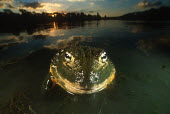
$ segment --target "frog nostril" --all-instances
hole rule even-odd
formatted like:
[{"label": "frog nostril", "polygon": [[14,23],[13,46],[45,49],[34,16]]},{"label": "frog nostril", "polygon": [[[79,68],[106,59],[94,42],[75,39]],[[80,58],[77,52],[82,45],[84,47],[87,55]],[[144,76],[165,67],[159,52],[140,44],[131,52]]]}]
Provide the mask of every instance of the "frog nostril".
[{"label": "frog nostril", "polygon": [[98,82],[98,77],[94,77],[94,82]]},{"label": "frog nostril", "polygon": [[98,82],[99,78],[100,77],[92,77],[94,76],[90,77],[90,79],[91,83],[95,83]]}]

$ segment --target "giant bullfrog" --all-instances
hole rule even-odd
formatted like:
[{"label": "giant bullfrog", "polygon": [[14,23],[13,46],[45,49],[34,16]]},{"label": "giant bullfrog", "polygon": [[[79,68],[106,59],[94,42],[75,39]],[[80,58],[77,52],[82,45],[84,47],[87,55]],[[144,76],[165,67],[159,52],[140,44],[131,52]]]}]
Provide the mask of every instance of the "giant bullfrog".
[{"label": "giant bullfrog", "polygon": [[106,52],[102,49],[92,47],[84,46],[77,46],[79,47],[74,47],[63,49],[57,53],[56,54],[52,59],[51,61],[50,68],[49,73],[50,71],[50,78],[51,79],[46,82],[46,89],[49,89],[49,83],[52,82],[52,87],[54,87],[58,84],[59,85],[68,92],[70,93],[77,94],[88,94],[98,92],[102,90],[107,87],[108,83],[109,85],[115,77],[115,71],[116,73],[115,67],[111,61],[109,59]]}]

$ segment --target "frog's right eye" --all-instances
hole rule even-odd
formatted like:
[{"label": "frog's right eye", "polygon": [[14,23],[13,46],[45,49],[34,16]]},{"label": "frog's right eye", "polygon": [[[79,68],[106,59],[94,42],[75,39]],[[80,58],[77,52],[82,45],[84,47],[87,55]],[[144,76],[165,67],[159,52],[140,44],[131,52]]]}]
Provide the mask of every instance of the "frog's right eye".
[{"label": "frog's right eye", "polygon": [[70,61],[72,57],[70,53],[66,52],[65,56],[65,60],[68,61]]},{"label": "frog's right eye", "polygon": [[106,62],[107,59],[106,52],[103,52],[101,55],[101,59],[103,63]]}]

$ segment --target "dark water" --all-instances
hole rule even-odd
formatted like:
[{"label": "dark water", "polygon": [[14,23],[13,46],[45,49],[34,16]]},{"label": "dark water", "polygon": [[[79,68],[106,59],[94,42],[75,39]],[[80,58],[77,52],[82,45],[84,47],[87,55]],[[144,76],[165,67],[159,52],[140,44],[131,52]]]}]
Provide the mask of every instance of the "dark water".
[{"label": "dark water", "polygon": [[[47,114],[47,113],[70,114],[118,114],[170,114],[170,102],[169,98],[170,94],[170,29],[170,22],[154,22],[132,21],[90,21],[92,22],[76,23],[65,23],[61,24],[55,23],[51,23],[47,25],[39,25],[35,27],[30,26],[25,28],[19,27],[8,27],[11,29],[3,29],[0,33],[0,108],[0,112],[9,113],[9,110],[14,111],[23,110],[28,113]],[[59,87],[57,91],[48,95],[42,95],[42,84],[48,73],[50,61],[57,50],[65,47],[69,47],[75,45],[86,45],[105,49],[116,67],[117,72],[116,74],[116,78],[113,84],[106,89],[98,93],[87,95],[72,95],[66,92]]]}]

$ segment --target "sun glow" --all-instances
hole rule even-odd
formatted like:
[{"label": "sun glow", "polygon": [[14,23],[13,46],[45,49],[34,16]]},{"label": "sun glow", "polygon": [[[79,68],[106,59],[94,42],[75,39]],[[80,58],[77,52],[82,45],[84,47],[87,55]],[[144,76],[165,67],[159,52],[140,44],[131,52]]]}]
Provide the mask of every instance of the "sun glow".
[{"label": "sun glow", "polygon": [[56,14],[52,14],[51,17],[56,17],[58,15]]}]

